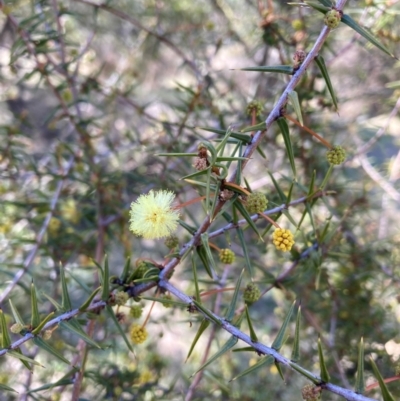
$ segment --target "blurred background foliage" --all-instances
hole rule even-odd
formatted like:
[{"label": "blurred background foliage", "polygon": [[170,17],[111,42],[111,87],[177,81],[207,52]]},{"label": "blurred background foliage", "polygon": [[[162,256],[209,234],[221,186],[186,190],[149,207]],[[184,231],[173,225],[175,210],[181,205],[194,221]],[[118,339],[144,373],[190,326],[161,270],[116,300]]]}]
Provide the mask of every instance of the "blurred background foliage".
[{"label": "blurred background foliage", "polygon": [[[237,130],[253,124],[245,109],[252,99],[263,103],[263,112],[258,121],[265,119],[290,78],[281,74],[237,71],[246,66],[292,64],[295,50],[310,50],[324,23],[319,12],[289,5],[286,1],[186,0],[126,0],[98,3],[91,0],[1,0],[0,33],[0,290],[2,307],[10,324],[14,323],[7,300],[11,299],[26,322],[30,320],[30,282],[34,281],[40,298],[40,313],[45,315],[53,309],[44,294],[60,300],[60,263],[66,268],[69,291],[74,307],[79,306],[99,283],[93,259],[100,263],[107,252],[113,274],[120,275],[126,258],[148,258],[162,263],[169,250],[160,240],[141,240],[128,231],[128,209],[131,202],[152,188],[174,190],[181,204],[205,193],[179,178],[194,172],[191,158],[159,157],[158,152],[196,152],[199,142],[216,138],[199,127]],[[301,339],[301,365],[318,372],[317,338],[320,334],[333,383],[346,387],[354,385],[358,342],[364,336],[366,354],[374,357],[384,377],[394,376],[400,353],[399,319],[400,241],[399,227],[400,173],[399,63],[369,45],[344,24],[332,32],[322,50],[340,104],[337,113],[316,64],[312,64],[297,87],[305,124],[334,145],[344,146],[348,155],[346,163],[335,169],[326,188],[331,194],[317,201],[295,235],[295,252],[290,256],[276,252],[267,232],[262,243],[251,229],[244,232],[253,267],[252,279],[246,270],[244,282],[254,281],[265,295],[249,309],[260,341],[270,346],[293,300],[301,301],[303,316]],[[189,360],[184,363],[200,318],[177,306],[167,309],[157,302],[147,325],[149,340],[129,353],[113,322],[101,314],[96,317],[93,337],[103,348],[88,350],[80,399],[141,400],[267,400],[299,399],[306,380],[292,371],[284,370],[284,383],[273,365],[233,382],[229,380],[259,360],[255,353],[228,353],[208,367],[193,394],[188,391],[211,337],[211,355],[229,337],[222,330],[205,331]],[[1,395],[4,400],[71,400],[71,384],[48,390],[22,394],[63,378],[74,378],[67,366],[27,341],[21,350],[44,365],[29,372],[17,359],[1,357],[1,382],[20,392]],[[252,189],[267,194],[270,209],[282,203],[271,176],[286,195],[294,179],[279,130],[273,125],[260,146],[266,158],[256,153],[243,174]],[[393,53],[399,48],[399,0],[348,1],[344,11],[369,28]],[[298,176],[293,188],[292,200],[306,195],[314,172],[319,186],[328,169],[324,146],[290,122]],[[245,264],[238,236],[233,231],[211,241],[220,248],[232,247],[238,257],[232,266],[217,265],[226,287],[233,287]],[[54,332],[50,343],[69,360],[79,362],[79,339],[60,328]],[[190,296],[195,293],[190,259],[179,265],[171,281]],[[181,219],[197,228],[206,215],[198,202],[183,209]],[[304,211],[304,204],[289,208],[290,218],[280,216],[279,223],[295,232]],[[208,277],[200,260],[196,261],[202,291],[218,288]],[[328,238],[304,260],[297,256],[317,242],[327,226]],[[132,321],[128,308],[121,308],[123,327],[128,331]],[[218,302],[221,311],[229,304],[232,292],[225,292]],[[290,357],[294,325],[282,354]],[[182,228],[178,232],[180,247],[191,238]],[[216,294],[204,298],[205,305],[214,308]],[[366,358],[367,384],[375,382]],[[389,385],[394,396],[400,397],[398,382]],[[22,269],[22,277],[10,291],[8,286]],[[142,299],[146,316],[152,303]],[[266,222],[258,222],[260,233],[267,227]],[[211,230],[225,225],[216,221]],[[367,395],[379,398],[373,389]],[[88,320],[82,315],[82,328]]]}]

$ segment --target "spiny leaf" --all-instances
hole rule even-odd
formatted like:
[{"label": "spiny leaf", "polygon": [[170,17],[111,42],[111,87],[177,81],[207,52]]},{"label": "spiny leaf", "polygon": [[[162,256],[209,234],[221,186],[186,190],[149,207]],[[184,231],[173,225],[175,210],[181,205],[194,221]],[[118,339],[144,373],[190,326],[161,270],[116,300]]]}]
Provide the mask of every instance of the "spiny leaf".
[{"label": "spiny leaf", "polygon": [[250,337],[253,343],[254,342],[258,342],[258,339],[252,324],[248,309],[248,306],[246,305],[245,309],[247,321],[249,326],[250,333]]},{"label": "spiny leaf", "polygon": [[294,71],[293,67],[290,65],[278,65],[274,66],[267,66],[249,67],[241,68],[238,70],[245,71],[253,71],[264,72],[283,73],[289,75],[293,75]]},{"label": "spiny leaf", "polygon": [[60,322],[60,326],[65,329],[77,335],[87,343],[92,346],[96,348],[101,348],[96,342],[89,337],[81,327],[78,321],[74,318],[72,318],[72,319],[68,321],[64,321]]},{"label": "spiny leaf", "polygon": [[291,356],[291,360],[295,362],[299,362],[300,358],[300,335],[301,315],[301,306],[299,306],[296,319],[296,324],[294,340],[293,348]]},{"label": "spiny leaf", "polygon": [[278,183],[275,179],[271,172],[268,172],[269,175],[271,179],[278,194],[281,201],[281,202],[286,203],[287,203],[287,198],[286,196],[280,187]]},{"label": "spiny leaf", "polygon": [[243,231],[239,226],[236,230],[239,238],[244,255],[244,258],[246,263],[246,267],[250,277],[253,277],[253,270],[251,261],[248,252],[246,240],[245,240]]},{"label": "spiny leaf", "polygon": [[121,335],[128,348],[132,353],[133,351],[133,349],[131,344],[127,338],[125,334],[125,332],[121,327],[117,319],[111,306],[107,305],[106,308],[107,311],[110,316],[114,322],[115,325],[117,329]]},{"label": "spiny leaf", "polygon": [[280,349],[283,345],[286,339],[286,331],[293,313],[296,301],[295,300],[292,304],[290,309],[286,316],[284,321],[271,347],[276,350],[279,351]]},{"label": "spiny leaf", "polygon": [[4,384],[1,384],[0,382],[0,389],[5,390],[3,391],[8,391],[18,393],[17,391],[10,387]]},{"label": "spiny leaf", "polygon": [[395,58],[397,59],[387,48],[376,39],[374,35],[373,35],[368,31],[364,28],[362,27],[348,15],[344,14],[341,19],[341,22],[345,23],[347,25],[358,33],[365,38],[371,43],[384,52],[390,56]]},{"label": "spiny leaf", "polygon": [[277,369],[280,376],[283,382],[284,381],[285,381],[281,365],[276,359],[275,362],[275,366]]},{"label": "spiny leaf", "polygon": [[304,2],[309,6],[325,14],[327,12],[331,9],[331,7],[327,7],[317,2],[309,0],[305,0]]},{"label": "spiny leaf", "polygon": [[15,358],[20,360],[27,368],[28,370],[32,371],[32,369],[29,364],[35,365],[37,366],[44,367],[43,365],[33,359],[28,357],[23,354],[19,348],[18,348],[14,350],[9,350],[7,353],[7,355]]},{"label": "spiny leaf", "polygon": [[106,301],[108,300],[110,295],[109,282],[109,270],[108,257],[109,256],[105,255],[104,264],[104,269],[102,279],[102,291],[101,300]]},{"label": "spiny leaf", "polygon": [[277,118],[277,123],[280,129],[284,139],[285,145],[289,159],[294,176],[296,177],[296,170],[292,145],[290,136],[289,129],[286,119],[282,117]]},{"label": "spiny leaf", "polygon": [[129,276],[130,272],[130,264],[131,258],[129,257],[127,257],[124,267],[124,268],[121,274],[120,278],[122,282],[125,282]]},{"label": "spiny leaf", "polygon": [[206,308],[199,302],[197,300],[193,300],[192,302],[196,307],[199,310],[205,315],[212,321],[218,325],[221,325],[221,322]]},{"label": "spiny leaf", "polygon": [[200,258],[206,271],[210,278],[213,278],[212,270],[209,264],[209,263],[205,248],[203,246],[200,246],[196,247],[196,252]]},{"label": "spiny leaf", "polygon": [[64,268],[60,265],[60,274],[62,290],[62,301],[61,303],[63,311],[69,311],[72,309],[72,305],[70,299],[67,287],[66,281]]},{"label": "spiny leaf", "polygon": [[36,291],[35,287],[33,283],[31,283],[31,315],[32,313],[31,320],[31,325],[34,329],[35,328],[40,324],[40,317],[38,308],[38,304],[37,300]]},{"label": "spiny leaf", "polygon": [[201,241],[206,255],[208,260],[211,271],[211,278],[215,279],[217,278],[215,261],[214,260],[210,247],[208,237],[208,233],[206,232],[202,234],[201,235]]},{"label": "spiny leaf", "polygon": [[98,287],[98,288],[94,290],[87,300],[79,307],[79,311],[84,312],[90,305],[92,301],[97,294],[101,288],[102,287]]},{"label": "spiny leaf", "polygon": [[378,380],[382,395],[384,401],[395,401],[393,397],[389,391],[384,380],[379,371],[372,357],[370,357],[370,361],[374,374]]},{"label": "spiny leaf", "polygon": [[298,120],[303,127],[303,120],[302,115],[301,108],[297,92],[293,90],[291,90],[290,92],[289,90],[288,96],[289,100],[290,100],[297,117]]},{"label": "spiny leaf", "polygon": [[32,334],[35,335],[39,334],[47,322],[54,316],[55,312],[54,311],[50,313],[49,313],[39,324],[33,331],[32,329]]},{"label": "spiny leaf", "polygon": [[234,204],[235,208],[238,209],[249,225],[257,235],[260,240],[263,241],[262,237],[261,237],[255,224],[246,208],[244,206],[239,199],[237,199]]},{"label": "spiny leaf", "polygon": [[361,338],[359,345],[358,361],[357,372],[355,387],[355,391],[360,394],[363,394],[365,390],[364,368],[364,347],[363,338]]},{"label": "spiny leaf", "polygon": [[233,296],[232,297],[231,301],[226,314],[226,320],[230,322],[233,319],[236,308],[237,301],[240,290],[240,287],[242,279],[244,273],[244,269],[242,269],[241,273],[238,279],[237,280]]},{"label": "spiny leaf", "polygon": [[0,310],[0,325],[2,337],[2,348],[8,348],[11,344],[11,340],[9,335],[6,321],[5,316],[1,308]]},{"label": "spiny leaf", "polygon": [[210,357],[208,361],[204,364],[194,373],[190,376],[192,377],[200,371],[202,370],[220,357],[227,352],[233,347],[235,346],[238,341],[238,338],[234,336],[231,336],[223,346],[219,348],[219,349],[214,355]]},{"label": "spiny leaf", "polygon": [[207,319],[203,319],[198,330],[194,339],[189,350],[186,360],[187,361],[191,355],[194,348],[197,342],[203,333],[208,327],[210,323],[211,322]]},{"label": "spiny leaf", "polygon": [[321,383],[321,379],[299,365],[297,363],[289,361],[289,363],[291,367],[302,375],[310,380],[315,384],[319,384]]},{"label": "spiny leaf", "polygon": [[253,372],[261,367],[270,365],[274,362],[274,358],[270,355],[268,355],[263,357],[256,363],[249,368],[239,374],[230,380],[230,382],[234,381],[248,374]]},{"label": "spiny leaf", "polygon": [[[252,139],[253,138],[249,135],[242,134],[237,132],[230,132],[230,136],[239,140],[242,142],[246,143],[250,143]],[[225,135],[226,133],[226,131],[224,130],[216,129],[208,127],[196,127],[198,128],[207,131],[215,133],[221,135]]]},{"label": "spiny leaf", "polygon": [[247,127],[241,130],[241,132],[247,133],[246,132],[258,131],[262,131],[266,130],[266,123],[264,122],[251,126]]},{"label": "spiny leaf", "polygon": [[195,299],[201,302],[200,292],[198,282],[197,269],[194,256],[194,253],[192,253],[192,264],[193,276],[195,287]]},{"label": "spiny leaf", "polygon": [[13,314],[14,319],[16,322],[17,323],[23,326],[25,326],[25,324],[23,320],[15,306],[13,304],[10,298],[9,302],[12,314]]},{"label": "spiny leaf", "polygon": [[46,351],[54,356],[63,362],[69,365],[70,365],[70,362],[60,354],[57,350],[44,340],[40,337],[35,336],[32,340],[38,347]]},{"label": "spiny leaf", "polygon": [[315,58],[316,63],[319,68],[324,79],[327,87],[331,96],[335,109],[338,110],[338,105],[336,96],[328,72],[324,59],[321,55],[317,55]]},{"label": "spiny leaf", "polygon": [[318,349],[320,368],[320,375],[323,382],[327,383],[330,381],[330,377],[327,368],[324,358],[323,353],[321,341],[320,337],[318,340]]}]

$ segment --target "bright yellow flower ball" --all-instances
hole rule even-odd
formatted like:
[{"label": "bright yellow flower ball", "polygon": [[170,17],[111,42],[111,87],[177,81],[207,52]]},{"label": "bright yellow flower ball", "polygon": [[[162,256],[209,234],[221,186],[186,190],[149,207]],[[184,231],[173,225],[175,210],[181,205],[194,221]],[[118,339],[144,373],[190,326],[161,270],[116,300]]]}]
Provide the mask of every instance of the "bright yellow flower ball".
[{"label": "bright yellow flower ball", "polygon": [[130,331],[130,335],[131,339],[134,344],[140,344],[144,342],[147,338],[148,337],[148,333],[145,327],[141,327],[143,326],[137,324],[133,324]]},{"label": "bright yellow flower ball", "polygon": [[133,233],[146,239],[155,239],[170,236],[173,231],[175,231],[178,225],[179,216],[179,212],[171,207],[173,201],[175,196],[173,192],[163,190],[155,192],[151,190],[148,194],[140,195],[138,199],[131,204],[130,215],[130,226],[129,228]]},{"label": "bright yellow flower ball", "polygon": [[273,242],[277,249],[284,252],[290,251],[295,242],[293,239],[293,235],[290,230],[286,229],[277,228],[273,234]]}]

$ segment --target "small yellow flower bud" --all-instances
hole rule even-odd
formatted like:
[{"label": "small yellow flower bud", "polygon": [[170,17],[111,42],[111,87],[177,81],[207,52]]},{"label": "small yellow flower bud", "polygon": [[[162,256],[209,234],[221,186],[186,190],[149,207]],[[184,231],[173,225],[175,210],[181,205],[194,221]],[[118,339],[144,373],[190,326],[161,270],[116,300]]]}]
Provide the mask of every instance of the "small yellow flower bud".
[{"label": "small yellow flower bud", "polygon": [[346,156],[346,153],[342,146],[336,146],[327,152],[326,156],[329,163],[333,165],[338,165],[342,164],[345,160]]},{"label": "small yellow flower bud", "polygon": [[290,230],[286,229],[277,228],[274,232],[273,235],[273,242],[277,249],[284,252],[290,251],[295,242],[293,239],[293,235]]},{"label": "small yellow flower bud", "polygon": [[246,112],[248,115],[252,115],[254,111],[257,117],[261,115],[263,110],[263,106],[261,102],[259,101],[253,100],[247,105]]},{"label": "small yellow flower bud", "polygon": [[147,338],[148,337],[148,333],[145,327],[143,327],[137,324],[133,324],[130,331],[130,336],[133,343],[136,344],[140,344],[144,342]]},{"label": "small yellow flower bud", "polygon": [[171,308],[173,306],[172,297],[170,294],[166,294],[162,296],[163,301],[162,303],[165,308]]},{"label": "small yellow flower bud", "polygon": [[261,294],[259,289],[257,285],[253,283],[249,283],[246,287],[243,294],[243,298],[246,304],[250,305],[258,300]]},{"label": "small yellow flower bud", "polygon": [[302,398],[307,401],[318,401],[320,398],[321,392],[321,388],[311,384],[308,384],[304,386],[302,390]]},{"label": "small yellow flower bud", "polygon": [[220,261],[225,264],[232,264],[235,260],[235,255],[233,251],[229,249],[221,249],[219,256]]},{"label": "small yellow flower bud", "polygon": [[259,192],[254,192],[247,196],[245,207],[250,214],[261,213],[266,209],[268,202],[268,201],[265,195]]},{"label": "small yellow flower bud", "polygon": [[115,295],[115,304],[118,305],[125,305],[129,298],[129,296],[126,292],[122,291],[117,291]]},{"label": "small yellow flower bud", "polygon": [[21,332],[21,330],[25,327],[22,324],[16,323],[11,326],[10,330],[12,333],[16,333],[16,334]]},{"label": "small yellow flower bud", "polygon": [[133,305],[130,309],[130,316],[134,319],[138,319],[142,316],[143,310],[143,309],[142,305],[138,304],[139,305]]},{"label": "small yellow flower bud", "polygon": [[335,9],[332,9],[325,14],[324,21],[325,25],[332,29],[336,28],[340,23],[342,15],[343,14],[339,11]]},{"label": "small yellow flower bud", "polygon": [[170,249],[172,249],[178,246],[179,245],[179,241],[177,236],[173,235],[171,235],[165,239],[164,244]]}]

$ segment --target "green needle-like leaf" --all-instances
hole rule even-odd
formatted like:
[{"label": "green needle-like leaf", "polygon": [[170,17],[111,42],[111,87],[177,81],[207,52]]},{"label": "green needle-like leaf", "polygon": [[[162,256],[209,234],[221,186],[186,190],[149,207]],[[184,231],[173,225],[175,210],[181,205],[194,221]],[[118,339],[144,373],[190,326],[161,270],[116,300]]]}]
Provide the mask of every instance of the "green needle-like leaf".
[{"label": "green needle-like leaf", "polygon": [[384,380],[379,371],[372,357],[370,357],[370,361],[374,374],[378,380],[382,395],[384,401],[395,401],[393,397],[389,391]]},{"label": "green needle-like leaf", "polygon": [[296,320],[296,326],[295,331],[294,342],[291,356],[291,360],[294,362],[299,362],[300,358],[300,335],[301,315],[301,304],[298,309]]},{"label": "green needle-like leaf", "polygon": [[70,311],[72,308],[72,306],[69,295],[66,282],[65,272],[64,268],[60,265],[60,273],[62,292],[62,301],[61,303],[63,312],[64,311]]},{"label": "green needle-like leaf", "polygon": [[242,215],[249,225],[257,235],[262,242],[263,240],[263,239],[259,233],[257,228],[249,213],[239,199],[237,199],[234,204],[235,208],[239,210]]},{"label": "green needle-like leaf", "polygon": [[23,326],[25,326],[25,324],[23,320],[15,306],[13,304],[11,299],[10,298],[9,302],[12,314],[13,314],[14,319],[16,322],[17,323]]},{"label": "green needle-like leaf", "polygon": [[9,350],[7,353],[7,355],[15,358],[20,360],[25,366],[28,370],[32,371],[30,364],[38,366],[43,367],[43,365],[33,359],[28,357],[23,354],[19,348],[18,348],[14,350]]},{"label": "green needle-like leaf", "polygon": [[219,352],[218,350],[212,357],[210,357],[208,361],[204,364],[194,373],[190,376],[192,377],[200,371],[202,370],[220,357],[227,352],[233,347],[235,346],[238,341],[238,337],[233,336],[228,339],[228,340],[223,346],[219,348]]},{"label": "green needle-like leaf", "polygon": [[271,347],[276,350],[279,351],[281,347],[282,347],[286,340],[286,331],[291,319],[294,309],[296,301],[294,301],[289,311],[286,316],[284,321]]},{"label": "green needle-like leaf", "polygon": [[70,319],[72,320],[60,322],[60,326],[65,329],[77,335],[87,343],[92,346],[96,348],[101,348],[98,344],[89,337],[81,327],[81,326],[78,321],[74,318]]},{"label": "green needle-like leaf", "polygon": [[195,299],[201,302],[201,300],[199,286],[197,273],[197,269],[194,256],[194,253],[192,253],[192,264],[193,276],[195,288]]},{"label": "green needle-like leaf", "polygon": [[209,243],[208,237],[208,233],[206,232],[202,234],[201,235],[201,241],[206,255],[209,263],[209,267],[211,268],[211,278],[215,279],[217,276],[216,271],[216,267]]},{"label": "green needle-like leaf", "polygon": [[0,329],[1,327],[2,348],[8,348],[11,344],[11,340],[9,335],[6,321],[5,316],[1,308],[0,310]]},{"label": "green needle-like leaf", "polygon": [[266,130],[266,123],[264,122],[251,126],[247,127],[241,130],[241,132],[247,133],[246,132],[258,131],[262,131]]},{"label": "green needle-like leaf", "polygon": [[290,366],[299,373],[310,380],[315,384],[319,384],[321,383],[321,379],[299,365],[297,363],[293,362],[289,362]]},{"label": "green needle-like leaf", "polygon": [[284,381],[285,381],[281,365],[276,359],[275,362],[275,366],[277,369],[280,376],[283,382]]},{"label": "green needle-like leaf", "polygon": [[237,280],[233,296],[232,297],[231,301],[226,314],[226,320],[230,322],[232,321],[236,308],[236,307],[238,296],[240,292],[240,287],[242,280],[243,275],[244,273],[244,269],[242,269],[241,273],[238,279]]},{"label": "green needle-like leaf", "polygon": [[258,342],[258,338],[253,327],[249,313],[247,304],[245,308],[245,309],[247,321],[249,326],[250,334],[250,335],[252,342]]},{"label": "green needle-like leaf", "polygon": [[293,75],[294,71],[293,67],[290,65],[279,65],[275,66],[267,66],[249,67],[241,68],[238,70],[245,71],[253,71],[264,72],[283,73],[289,75]]},{"label": "green needle-like leaf", "polygon": [[288,97],[291,103],[296,114],[298,120],[302,126],[304,125],[302,115],[301,108],[297,92],[293,90],[292,90],[288,92]]},{"label": "green needle-like leaf", "polygon": [[126,282],[126,281],[130,274],[130,264],[131,258],[129,257],[127,257],[124,267],[124,268],[121,274],[120,278],[122,282]]},{"label": "green needle-like leaf", "polygon": [[108,257],[109,256],[105,255],[104,266],[104,270],[102,280],[102,291],[101,300],[106,301],[108,300],[110,295],[109,282],[109,272]]},{"label": "green needle-like leaf", "polygon": [[133,349],[131,344],[126,336],[125,332],[120,325],[117,319],[111,306],[107,305],[106,308],[107,311],[110,316],[114,322],[115,325],[117,329],[121,335],[128,348],[132,353],[133,351]]},{"label": "green needle-like leaf", "polygon": [[277,123],[282,133],[284,139],[285,145],[289,159],[294,176],[296,177],[296,170],[292,145],[290,136],[289,129],[286,119],[282,117],[277,118]]},{"label": "green needle-like leaf", "polygon": [[213,274],[212,269],[210,266],[206,252],[205,248],[203,246],[199,246],[197,247],[196,248],[196,252],[200,258],[206,271],[210,278],[213,278]]},{"label": "green needle-like leaf", "polygon": [[37,345],[40,348],[51,354],[60,360],[70,366],[70,362],[60,354],[57,350],[44,340],[40,337],[35,336],[32,340],[36,346]]},{"label": "green needle-like leaf", "polygon": [[246,265],[245,265],[247,270],[250,277],[253,277],[253,270],[252,265],[248,251],[247,246],[246,240],[245,240],[243,231],[239,226],[236,231],[238,231],[237,232],[244,256],[245,261]]},{"label": "green needle-like leaf", "polygon": [[341,19],[341,22],[343,22],[362,36],[375,46],[390,56],[396,58],[387,48],[376,39],[374,35],[373,35],[368,31],[364,28],[362,27],[348,15],[344,14]]},{"label": "green needle-like leaf", "polygon": [[314,60],[319,68],[322,75],[325,81],[327,87],[331,96],[335,109],[338,110],[338,105],[336,96],[328,72],[324,59],[321,55],[317,55]]},{"label": "green needle-like leaf", "polygon": [[102,287],[98,287],[98,288],[94,290],[87,300],[79,307],[79,311],[84,312],[90,305],[94,298],[97,294],[101,288]]},{"label": "green needle-like leaf", "polygon": [[196,307],[198,309],[204,314],[212,321],[218,325],[221,325],[221,322],[213,315],[211,311],[210,311],[206,308],[199,302],[197,300],[193,300],[192,302]]},{"label": "green needle-like leaf", "polygon": [[203,333],[208,327],[210,323],[211,322],[207,319],[203,319],[198,330],[194,339],[189,350],[186,360],[187,361],[191,355],[194,348],[197,342]]},{"label": "green needle-like leaf", "polygon": [[355,387],[355,391],[360,394],[363,394],[365,390],[364,366],[364,347],[363,338],[361,338],[359,345],[358,361],[357,372]]},{"label": "green needle-like leaf", "polygon": [[323,382],[327,383],[330,381],[330,377],[327,369],[326,362],[325,364],[323,353],[322,346],[320,338],[318,340],[318,350],[320,366],[320,375]]},{"label": "green needle-like leaf", "polygon": [[304,3],[305,3],[309,6],[325,14],[327,12],[332,8],[330,6],[328,7],[321,4],[315,1],[307,0],[305,0]]},{"label": "green needle-like leaf", "polygon": [[39,334],[43,328],[46,323],[53,318],[53,317],[55,313],[54,311],[52,312],[46,316],[34,330],[32,330],[32,334],[35,335]]},{"label": "green needle-like leaf", "polygon": [[35,287],[33,283],[31,283],[31,315],[32,313],[31,320],[31,325],[34,329],[35,328],[40,324],[40,317],[39,313],[38,306],[36,291]]},{"label": "green needle-like leaf", "polygon": [[17,391],[10,387],[4,384],[1,384],[0,382],[0,389],[6,391],[13,392],[17,393]]},{"label": "green needle-like leaf", "polygon": [[282,203],[287,203],[287,198],[286,196],[280,187],[278,183],[275,179],[271,172],[268,172],[269,175],[272,181],[277,192]]},{"label": "green needle-like leaf", "polygon": [[249,368],[239,374],[230,380],[230,381],[234,381],[248,374],[253,372],[258,369],[264,366],[272,365],[274,361],[274,357],[270,356],[272,355],[268,355],[263,357],[256,363]]},{"label": "green needle-like leaf", "polygon": [[[249,135],[246,135],[241,133],[235,132],[231,132],[230,135],[232,137],[239,140],[240,141],[246,143],[250,143],[252,139],[253,138]],[[221,135],[226,135],[226,131],[224,130],[216,129],[208,127],[198,127],[198,128],[206,131],[215,133]]]}]

